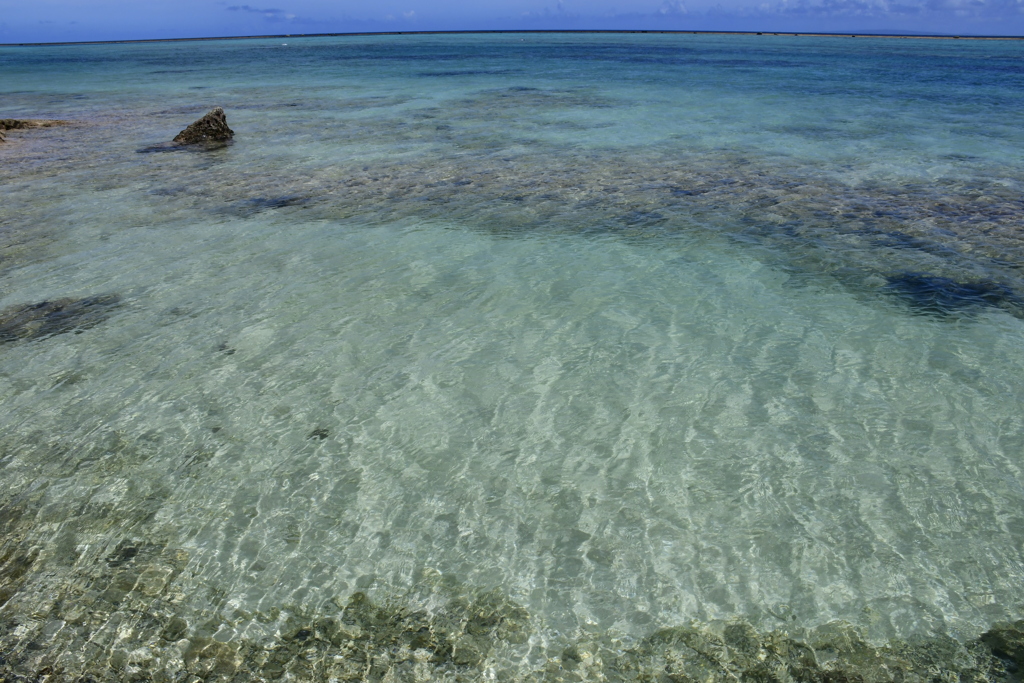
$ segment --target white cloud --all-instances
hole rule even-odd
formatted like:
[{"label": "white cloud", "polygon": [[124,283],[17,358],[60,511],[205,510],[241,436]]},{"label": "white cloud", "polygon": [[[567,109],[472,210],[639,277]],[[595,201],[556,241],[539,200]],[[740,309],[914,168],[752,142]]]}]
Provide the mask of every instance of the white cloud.
[{"label": "white cloud", "polygon": [[780,0],[773,3],[763,3],[757,7],[764,14],[801,15],[811,17],[841,18],[846,17],[917,17],[942,15],[966,18],[986,19],[1024,12],[1024,0]]},{"label": "white cloud", "polygon": [[284,10],[273,8],[259,8],[248,5],[235,5],[225,8],[229,11],[242,12],[261,15],[265,19],[269,21],[282,21],[286,20],[290,21],[297,18],[295,14],[288,13]]},{"label": "white cloud", "polygon": [[665,0],[657,11],[657,14],[664,16],[674,16],[683,15],[688,13],[686,6],[682,0]]}]

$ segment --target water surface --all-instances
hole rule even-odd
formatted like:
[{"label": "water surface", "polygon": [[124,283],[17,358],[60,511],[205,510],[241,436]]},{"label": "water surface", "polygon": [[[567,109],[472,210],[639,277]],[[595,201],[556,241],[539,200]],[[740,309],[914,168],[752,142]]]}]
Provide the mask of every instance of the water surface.
[{"label": "water surface", "polygon": [[[684,627],[722,644],[715,656],[744,670],[779,656],[771,637],[809,644],[826,670],[829,650],[902,652],[896,643],[944,644],[939,668],[960,667],[992,625],[1024,617],[1024,416],[1024,278],[1022,272],[1024,81],[1019,43],[680,35],[465,35],[361,37],[1,49],[3,117],[70,119],[70,126],[10,133],[0,152],[0,308],[21,312],[0,346],[0,563],[0,665],[17,673],[171,680],[190,675],[353,679],[629,679],[628,654],[672,675],[686,667],[650,655],[660,629]],[[150,152],[212,106],[224,106],[237,140],[220,149]],[[61,317],[33,317],[24,306],[59,301]],[[435,633],[429,644],[402,633]]]}]

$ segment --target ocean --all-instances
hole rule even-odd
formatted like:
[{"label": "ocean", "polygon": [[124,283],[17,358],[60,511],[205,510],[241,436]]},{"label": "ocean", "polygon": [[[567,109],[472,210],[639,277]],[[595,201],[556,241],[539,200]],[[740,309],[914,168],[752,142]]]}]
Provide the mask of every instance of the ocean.
[{"label": "ocean", "polygon": [[[0,152],[0,666],[7,680],[734,681],[812,682],[1016,680],[1023,657],[1024,526],[1024,42],[744,35],[598,34],[463,34],[328,37],[0,48],[0,117],[68,120],[67,126],[9,131]],[[161,145],[214,106],[222,106],[236,138],[226,146],[171,148]]]}]

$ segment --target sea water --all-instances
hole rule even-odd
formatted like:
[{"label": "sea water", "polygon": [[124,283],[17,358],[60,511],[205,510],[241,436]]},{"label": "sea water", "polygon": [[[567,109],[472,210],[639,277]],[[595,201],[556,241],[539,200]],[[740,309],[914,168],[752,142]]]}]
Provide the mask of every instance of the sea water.
[{"label": "sea water", "polygon": [[[1024,46],[1018,42],[764,36],[495,34],[310,38],[0,48],[0,117],[68,120],[63,127],[8,132],[0,156],[0,518],[0,668],[13,675],[169,680],[227,678],[370,680],[587,679],[701,680],[755,670],[778,681],[821,676],[839,651],[862,672],[909,646],[955,653],[923,672],[963,665],[992,625],[1024,617],[1024,167]],[[159,146],[213,106],[223,106],[236,138],[228,146],[175,149]]]}]

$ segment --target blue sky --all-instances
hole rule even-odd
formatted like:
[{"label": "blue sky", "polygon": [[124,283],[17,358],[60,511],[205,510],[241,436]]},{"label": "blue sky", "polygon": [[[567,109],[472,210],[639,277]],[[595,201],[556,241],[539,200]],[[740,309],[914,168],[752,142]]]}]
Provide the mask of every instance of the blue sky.
[{"label": "blue sky", "polygon": [[185,0],[0,0],[0,43],[81,40],[101,40],[365,31],[503,29],[664,29],[851,32],[884,31],[994,35],[1024,35],[1024,0],[495,0],[487,3],[474,0]]}]

